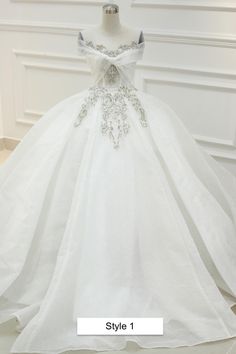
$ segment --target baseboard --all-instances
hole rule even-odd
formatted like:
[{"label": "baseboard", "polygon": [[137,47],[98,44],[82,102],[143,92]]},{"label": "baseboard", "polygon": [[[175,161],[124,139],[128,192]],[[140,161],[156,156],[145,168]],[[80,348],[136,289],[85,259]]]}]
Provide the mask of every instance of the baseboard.
[{"label": "baseboard", "polygon": [[13,138],[7,137],[1,137],[0,140],[0,150],[5,150],[3,149],[10,150],[14,150],[17,145],[20,141],[21,140]]}]

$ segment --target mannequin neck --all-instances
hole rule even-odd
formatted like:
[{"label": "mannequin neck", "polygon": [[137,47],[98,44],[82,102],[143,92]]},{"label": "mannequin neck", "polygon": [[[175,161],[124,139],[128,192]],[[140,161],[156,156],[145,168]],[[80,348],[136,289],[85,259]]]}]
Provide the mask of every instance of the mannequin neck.
[{"label": "mannequin neck", "polygon": [[120,31],[121,27],[119,15],[119,13],[113,14],[109,14],[103,13],[102,22],[101,26],[104,31],[109,32],[116,33]]}]

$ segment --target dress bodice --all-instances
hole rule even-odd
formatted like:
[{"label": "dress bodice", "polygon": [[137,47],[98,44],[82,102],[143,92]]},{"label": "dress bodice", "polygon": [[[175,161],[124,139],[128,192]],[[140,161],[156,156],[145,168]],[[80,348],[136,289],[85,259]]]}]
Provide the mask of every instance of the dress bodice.
[{"label": "dress bodice", "polygon": [[107,48],[102,44],[96,44],[84,38],[81,32],[79,32],[78,41],[79,53],[86,56],[87,61],[91,69],[92,74],[94,78],[94,83],[88,90],[88,94],[84,101],[74,124],[77,128],[88,114],[89,110],[96,105],[98,101],[101,101],[102,115],[101,130],[102,134],[107,135],[111,138],[114,148],[118,148],[121,137],[127,134],[130,128],[128,117],[128,106],[130,103],[136,112],[142,126],[148,127],[144,108],[137,94],[137,89],[133,84],[136,62],[142,58],[145,43],[142,30],[138,41],[134,40],[127,44],[120,44],[117,48],[112,50]]},{"label": "dress bodice", "polygon": [[84,54],[91,69],[92,74],[94,78],[94,85],[109,87],[109,88],[121,85],[133,85],[134,74],[136,62],[142,58],[145,44],[142,30],[138,41],[133,40],[128,44],[120,44],[117,48],[112,50],[107,48],[104,44],[96,44],[91,41],[84,38],[81,32],[79,32],[78,39],[78,43],[79,53]]}]

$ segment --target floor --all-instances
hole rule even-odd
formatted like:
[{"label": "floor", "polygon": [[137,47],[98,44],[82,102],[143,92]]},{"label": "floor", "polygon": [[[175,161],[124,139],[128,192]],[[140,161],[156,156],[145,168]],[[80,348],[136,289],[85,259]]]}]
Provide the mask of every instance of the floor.
[{"label": "floor", "polygon": [[[126,350],[118,351],[108,351],[102,353],[107,354],[131,354],[129,353],[138,354],[236,354],[236,338],[233,339],[207,343],[198,345],[193,347],[183,347],[171,349],[167,348],[147,349],[140,349],[135,343],[129,342]],[[15,329],[15,320],[10,320],[4,324],[0,325],[0,354],[9,354],[11,346],[15,339],[19,333]],[[0,153],[0,164],[4,162],[7,159],[11,152],[7,150],[2,150]],[[94,354],[99,352],[90,351],[86,350],[84,351],[74,351],[64,352],[64,354]],[[234,306],[234,311],[236,314],[236,306]]]},{"label": "floor", "polygon": [[1,164],[6,160],[9,155],[10,155],[11,151],[7,150],[0,150],[0,164]]}]

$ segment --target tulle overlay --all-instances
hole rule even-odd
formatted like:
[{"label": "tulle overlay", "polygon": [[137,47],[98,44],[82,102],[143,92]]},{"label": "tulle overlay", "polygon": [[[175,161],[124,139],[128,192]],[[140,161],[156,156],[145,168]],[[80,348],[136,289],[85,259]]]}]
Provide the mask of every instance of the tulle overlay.
[{"label": "tulle overlay", "polygon": [[[139,90],[137,94],[145,108],[149,126],[144,129],[139,123],[133,107],[130,103],[128,115],[131,130],[121,141],[119,149],[115,150],[108,138],[103,136],[100,131],[101,111],[97,105],[79,127],[75,128],[73,124],[88,90],[86,90],[61,102],[48,111],[28,133],[17,147],[12,156],[0,169],[1,185],[0,201],[1,215],[0,224],[1,234],[1,300],[0,323],[16,316],[18,320],[17,328],[20,333],[10,352],[25,352],[58,353],[65,350],[82,348],[100,350],[124,348],[128,339],[134,341],[143,347],[192,345],[202,342],[236,336],[236,318],[218,287],[235,296],[236,292],[235,272],[236,248],[235,228],[236,202],[235,183],[235,178],[199,147],[172,110],[160,100]],[[164,336],[76,336],[76,317],[164,317]]]},{"label": "tulle overlay", "polygon": [[[197,144],[174,111],[158,98],[139,90],[127,101],[126,114],[130,128],[127,134],[121,137],[119,148],[114,150],[111,140],[102,133],[101,125],[104,113],[101,96],[89,109],[78,126],[73,125],[81,111],[87,112],[83,105],[90,89],[85,90],[67,98],[52,107],[29,131],[6,162],[0,168],[0,229],[1,233],[0,264],[0,324],[12,318],[17,319],[16,328],[19,333],[11,349],[11,353],[45,353],[56,354],[73,349],[112,350],[125,348],[127,341],[133,341],[145,348],[186,346],[236,336],[236,317],[231,308],[236,301],[236,178],[220,165]],[[81,52],[86,54],[97,84],[106,84],[114,79],[120,79],[123,84],[130,85],[136,61],[142,57],[144,42],[120,47],[116,56],[116,51],[102,51],[81,39],[79,43]],[[76,335],[76,317],[164,317],[164,336],[84,336]],[[141,106],[144,110],[147,126],[141,124],[137,112]],[[122,107],[117,104],[118,114],[124,118]]]}]

